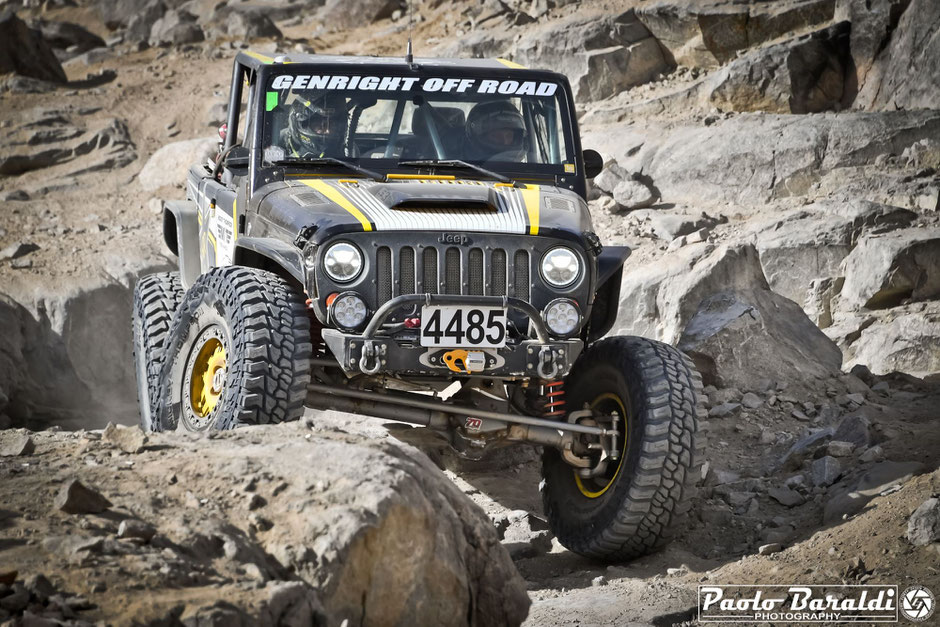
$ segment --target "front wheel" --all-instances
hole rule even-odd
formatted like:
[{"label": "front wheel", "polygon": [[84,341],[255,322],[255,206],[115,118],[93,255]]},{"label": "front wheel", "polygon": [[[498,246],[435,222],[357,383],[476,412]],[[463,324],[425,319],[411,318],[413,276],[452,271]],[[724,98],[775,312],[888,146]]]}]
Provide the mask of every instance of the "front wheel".
[{"label": "front wheel", "polygon": [[617,414],[619,459],[610,462],[598,476],[583,477],[554,449],[547,448],[543,456],[543,504],[550,526],[561,544],[581,555],[607,561],[622,561],[648,554],[668,542],[678,521],[688,510],[702,462],[698,432],[699,417],[704,413],[700,377],[687,357],[669,345],[638,337],[612,337],[593,345],[580,357],[565,382],[570,411],[589,408],[601,415]]},{"label": "front wheel", "polygon": [[160,379],[155,430],[187,430],[230,429],[243,424],[264,424],[295,420],[301,416],[310,376],[311,343],[309,318],[302,293],[275,274],[251,268],[233,266],[213,269],[200,277],[184,297],[169,332]]}]

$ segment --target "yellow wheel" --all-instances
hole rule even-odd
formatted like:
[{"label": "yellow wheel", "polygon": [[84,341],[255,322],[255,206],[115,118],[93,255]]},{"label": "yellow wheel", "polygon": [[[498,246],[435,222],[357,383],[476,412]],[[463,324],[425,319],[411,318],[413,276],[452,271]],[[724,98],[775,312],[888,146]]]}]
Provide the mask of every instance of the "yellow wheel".
[{"label": "yellow wheel", "polygon": [[616,464],[609,466],[606,472],[597,477],[583,479],[578,475],[576,470],[572,469],[575,474],[575,482],[580,492],[587,498],[600,498],[614,484],[621,471],[628,447],[629,433],[629,415],[622,399],[615,393],[608,392],[599,395],[589,404],[590,408],[601,414],[611,414],[616,412],[620,418],[617,427],[622,435],[618,442],[619,458]]},{"label": "yellow wheel", "polygon": [[[561,544],[580,555],[607,561],[620,561],[644,555],[664,545],[681,526],[679,521],[687,513],[702,460],[697,420],[704,414],[701,380],[688,358],[672,346],[638,337],[610,337],[594,344],[581,355],[566,379],[566,397],[570,412],[592,409],[592,416],[582,418],[582,423],[617,428],[616,446],[612,437],[581,436],[571,453],[583,456],[579,464],[572,464],[559,450],[546,446],[543,455],[543,481],[541,485],[544,510],[551,529]],[[578,467],[587,460],[588,472]],[[610,457],[602,457],[602,450],[609,451]]]},{"label": "yellow wheel", "polygon": [[202,430],[208,428],[214,413],[219,406],[224,393],[227,369],[227,354],[224,335],[219,325],[212,325],[201,333],[194,346],[187,361],[185,385],[186,391],[186,400],[189,406],[183,414],[189,428],[193,430]]}]

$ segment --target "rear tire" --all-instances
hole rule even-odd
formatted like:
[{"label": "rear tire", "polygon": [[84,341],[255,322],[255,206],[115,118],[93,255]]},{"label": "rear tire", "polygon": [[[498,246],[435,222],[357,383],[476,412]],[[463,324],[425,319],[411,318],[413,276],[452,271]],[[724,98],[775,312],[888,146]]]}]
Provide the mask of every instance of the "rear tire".
[{"label": "rear tire", "polygon": [[140,424],[145,431],[153,431],[154,400],[158,393],[160,372],[166,339],[175,313],[184,294],[178,272],[147,275],[141,278],[135,287],[133,314],[134,357],[135,361]]},{"label": "rear tire", "polygon": [[200,277],[186,294],[173,322],[160,375],[158,429],[202,431],[210,429],[226,430],[242,425],[277,423],[299,419],[304,410],[304,401],[310,380],[311,326],[303,293],[273,273],[246,267],[231,266],[211,270]]},{"label": "rear tire", "polygon": [[556,449],[546,449],[543,455],[543,505],[552,530],[562,545],[579,554],[604,561],[624,561],[652,552],[670,541],[679,519],[688,511],[702,464],[697,422],[704,414],[701,379],[688,357],[669,345],[638,337],[612,337],[593,345],[579,358],[566,381],[569,410],[574,411],[589,406],[608,414],[615,411],[620,415],[620,432],[628,437],[620,439],[621,458],[618,463],[611,463],[603,476],[582,480]]}]

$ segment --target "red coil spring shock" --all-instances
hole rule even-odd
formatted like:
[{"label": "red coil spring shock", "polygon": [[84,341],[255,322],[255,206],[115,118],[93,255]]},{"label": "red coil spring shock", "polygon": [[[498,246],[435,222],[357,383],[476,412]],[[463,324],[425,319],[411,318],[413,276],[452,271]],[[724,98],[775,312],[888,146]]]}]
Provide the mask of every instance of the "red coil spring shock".
[{"label": "red coil spring shock", "polygon": [[566,412],[564,408],[566,402],[564,398],[565,393],[563,380],[556,380],[543,382],[543,388],[545,397],[547,401],[542,413],[542,417],[549,418],[559,418],[564,416]]}]

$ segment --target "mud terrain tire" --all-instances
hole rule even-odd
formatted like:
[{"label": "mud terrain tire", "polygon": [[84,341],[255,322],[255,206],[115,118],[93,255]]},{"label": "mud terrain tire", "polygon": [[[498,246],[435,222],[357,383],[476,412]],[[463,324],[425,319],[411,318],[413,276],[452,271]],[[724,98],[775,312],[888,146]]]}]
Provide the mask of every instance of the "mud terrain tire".
[{"label": "mud terrain tire", "polygon": [[610,465],[605,476],[582,480],[556,449],[546,447],[543,457],[543,505],[551,528],[561,543],[575,553],[605,561],[624,561],[650,553],[669,541],[679,519],[688,511],[703,460],[697,422],[704,413],[701,379],[688,358],[674,347],[639,337],[612,337],[595,344],[580,357],[565,382],[569,412],[591,405],[606,413],[617,411],[621,416],[621,431],[628,434],[626,441],[620,440],[621,461]]},{"label": "mud terrain tire", "polygon": [[165,343],[175,312],[181,301],[184,293],[178,272],[149,274],[139,280],[134,290],[133,323],[134,357],[136,370],[137,392],[141,426],[145,431],[152,430],[153,403],[158,392],[158,385]]},{"label": "mud terrain tire", "polygon": [[310,320],[302,293],[275,274],[251,268],[233,266],[211,270],[200,277],[186,294],[174,318],[160,375],[159,404],[155,430],[186,430],[229,429],[242,425],[276,423],[298,419],[303,413],[306,390],[310,380]]}]

